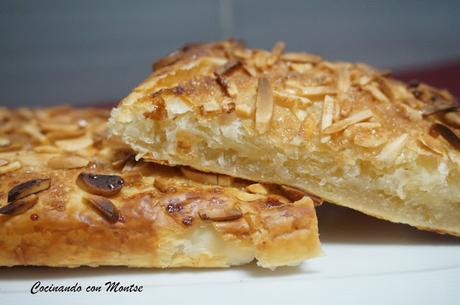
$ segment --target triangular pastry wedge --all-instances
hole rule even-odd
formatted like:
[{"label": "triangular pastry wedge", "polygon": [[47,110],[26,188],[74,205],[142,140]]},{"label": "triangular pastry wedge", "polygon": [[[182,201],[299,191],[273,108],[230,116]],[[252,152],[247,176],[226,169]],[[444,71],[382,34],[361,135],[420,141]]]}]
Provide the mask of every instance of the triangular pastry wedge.
[{"label": "triangular pastry wedge", "polygon": [[460,236],[460,141],[459,136],[460,116],[453,98],[448,92],[415,82],[406,84],[389,77],[387,72],[377,70],[365,64],[326,61],[315,55],[304,53],[285,53],[283,43],[277,43],[271,51],[247,49],[232,40],[214,43],[189,45],[157,62],[151,75],[137,87],[113,110],[109,125],[112,133],[119,136],[137,152],[139,158],[172,165],[186,165],[200,170],[219,173],[252,180],[290,186],[315,195],[333,203],[352,208],[376,217],[429,230]]},{"label": "triangular pastry wedge", "polygon": [[76,267],[82,265],[119,265],[135,267],[224,267],[249,263],[255,259],[260,266],[269,268],[297,264],[308,258],[321,254],[315,211],[312,199],[285,192],[275,186],[238,181],[223,175],[212,175],[185,168],[173,168],[135,160],[130,148],[116,139],[106,138],[106,122],[110,111],[103,109],[74,109],[69,106],[35,110],[24,108],[14,110],[0,108],[0,266],[33,265]]}]

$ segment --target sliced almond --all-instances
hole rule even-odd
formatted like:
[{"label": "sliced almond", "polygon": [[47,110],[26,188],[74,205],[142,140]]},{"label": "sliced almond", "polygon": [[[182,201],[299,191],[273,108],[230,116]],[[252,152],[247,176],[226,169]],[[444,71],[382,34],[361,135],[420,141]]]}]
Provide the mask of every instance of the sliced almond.
[{"label": "sliced almond", "polygon": [[79,137],[85,134],[85,130],[83,129],[77,129],[79,130],[64,131],[66,130],[60,131],[53,131],[46,134],[47,138],[52,141]]},{"label": "sliced almond", "polygon": [[218,183],[218,175],[216,174],[202,172],[194,170],[190,168],[184,167],[180,167],[181,171],[183,175],[187,178],[200,183],[210,184],[217,185]]},{"label": "sliced almond", "polygon": [[93,195],[87,195],[84,197],[107,221],[111,223],[115,223],[118,222],[119,218],[119,212],[117,208],[113,203],[112,201],[104,197]]},{"label": "sliced almond", "polygon": [[236,220],[242,217],[243,216],[242,211],[235,207],[227,208],[221,208],[217,207],[215,208],[209,207],[205,210],[200,210],[199,213],[200,218],[204,220],[221,221],[229,221]]},{"label": "sliced almond", "polygon": [[364,135],[360,133],[359,133],[354,136],[353,140],[356,145],[363,147],[370,148],[374,148],[384,144],[387,140],[386,136],[382,135],[372,134],[366,134]]},{"label": "sliced almond", "polygon": [[0,167],[0,174],[4,174],[9,172],[14,171],[21,168],[22,166],[22,165],[19,161],[15,161]]},{"label": "sliced almond", "polygon": [[231,81],[224,75],[217,75],[216,80],[218,83],[225,91],[229,97],[236,97],[238,94],[238,89],[235,84]]},{"label": "sliced almond", "polygon": [[337,94],[337,89],[333,87],[325,86],[306,86],[299,82],[300,81],[289,80],[285,82],[285,84],[290,87],[295,88],[301,91],[302,96],[310,97],[314,97],[328,95],[333,95]]},{"label": "sliced almond", "polygon": [[388,103],[389,101],[389,100],[385,94],[376,86],[371,84],[367,84],[369,85],[364,86],[364,90],[365,90],[370,93],[373,97],[379,101]]},{"label": "sliced almond", "polygon": [[370,110],[365,110],[355,113],[344,119],[336,122],[323,130],[323,134],[332,134],[341,131],[354,124],[359,122],[364,121],[374,116],[373,112]]},{"label": "sliced almond", "polygon": [[345,65],[341,65],[338,70],[339,74],[337,85],[339,93],[345,93],[349,90],[351,86],[350,75],[350,71]]},{"label": "sliced almond", "polygon": [[252,56],[252,50],[250,49],[235,49],[233,52],[234,56],[241,59],[250,59]]},{"label": "sliced almond", "polygon": [[312,101],[308,98],[289,93],[287,92],[273,91],[274,95],[278,97],[276,100],[279,105],[286,107],[291,109],[296,107],[303,108],[312,104]]},{"label": "sliced almond", "polygon": [[214,73],[217,75],[227,75],[234,71],[241,66],[241,62],[237,60],[229,60],[228,62],[223,65],[218,67],[215,71]]},{"label": "sliced almond", "polygon": [[408,135],[409,134],[405,133],[396,138],[389,142],[384,146],[382,150],[377,156],[377,160],[383,162],[390,163],[394,162],[399,155],[402,150],[408,139]]},{"label": "sliced almond", "polygon": [[15,215],[23,213],[33,207],[38,201],[38,196],[34,194],[32,194],[28,196],[9,203],[6,205],[1,207],[0,210],[0,214],[9,215]]},{"label": "sliced almond", "polygon": [[235,109],[237,116],[243,118],[251,118],[253,114],[253,107],[250,106],[246,104],[236,104]]},{"label": "sliced almond", "polygon": [[87,166],[90,162],[86,159],[78,156],[58,156],[52,158],[48,160],[47,164],[49,168],[56,169],[70,169],[79,168]]},{"label": "sliced almond", "polygon": [[92,194],[106,196],[111,196],[115,195],[119,193],[124,184],[124,180],[120,176],[116,175],[105,175],[89,173],[80,173],[77,179],[77,185],[87,192]]},{"label": "sliced almond", "polygon": [[265,77],[260,77],[258,81],[257,99],[255,109],[255,122],[256,128],[260,133],[264,133],[268,130],[273,113],[273,94],[271,85],[269,80]]},{"label": "sliced almond", "polygon": [[276,57],[278,57],[282,55],[284,51],[286,46],[284,42],[280,41],[279,41],[277,42],[276,42],[272,49],[272,54]]},{"label": "sliced almond", "polygon": [[245,192],[239,191],[236,194],[237,199],[238,199],[242,201],[253,201],[265,198],[265,196],[260,194],[253,194]]},{"label": "sliced almond", "polygon": [[30,136],[38,141],[38,142],[43,143],[47,142],[47,138],[44,134],[40,132],[39,128],[35,125],[30,124],[26,124],[21,127],[21,128],[23,132]]},{"label": "sliced almond", "polygon": [[0,160],[0,167],[7,165],[9,162],[7,160],[1,159]]},{"label": "sliced almond", "polygon": [[460,128],[460,112],[454,111],[453,112],[449,112],[444,115],[445,122],[449,125],[455,128]]},{"label": "sliced almond", "polygon": [[[331,125],[333,120],[334,108],[334,100],[331,96],[327,95],[323,103],[321,125],[321,131],[323,131]],[[330,138],[329,136],[322,136],[321,138],[321,142],[324,143],[328,142]]]},{"label": "sliced almond", "polygon": [[207,102],[202,105],[201,106],[201,110],[203,114],[210,113],[215,113],[220,112],[221,109],[219,105],[216,101],[210,101],[212,102]]},{"label": "sliced almond", "polygon": [[255,194],[261,194],[263,195],[268,194],[268,189],[263,185],[259,183],[254,183],[256,184],[247,185],[245,189],[249,192]]},{"label": "sliced almond", "polygon": [[43,179],[33,179],[17,185],[11,189],[8,193],[8,202],[10,202],[26,197],[26,196],[40,192],[49,188],[51,183],[51,178],[45,178]]},{"label": "sliced almond", "polygon": [[313,65],[310,63],[291,63],[290,62],[289,67],[296,72],[304,74],[302,73],[305,73],[313,69]]},{"label": "sliced almond", "polygon": [[440,143],[434,138],[428,135],[421,135],[418,140],[419,140],[422,145],[426,148],[440,155],[444,155],[445,154],[445,150],[441,143]]},{"label": "sliced almond", "polygon": [[234,103],[232,99],[224,99],[224,101],[222,103],[222,111],[226,113],[233,113],[231,112],[235,111],[236,106],[235,101]]},{"label": "sliced almond", "polygon": [[57,146],[62,149],[69,152],[76,152],[84,149],[94,144],[92,138],[88,137],[84,136],[86,137],[81,137],[73,139],[64,140],[60,140],[55,142],[56,146]]},{"label": "sliced almond", "polygon": [[257,72],[256,68],[249,64],[246,63],[242,65],[242,67],[249,75],[253,77],[257,76]]},{"label": "sliced almond", "polygon": [[167,179],[160,177],[155,177],[154,183],[154,187],[160,191],[160,192],[167,193],[175,193],[177,190],[175,186],[170,183],[169,182]]},{"label": "sliced almond", "polygon": [[62,151],[58,148],[58,147],[50,145],[39,145],[34,147],[33,150],[38,153],[58,153]]},{"label": "sliced almond", "polygon": [[82,129],[79,125],[75,124],[65,124],[61,123],[45,122],[40,122],[39,125],[40,129],[45,132],[57,131],[58,132],[74,132]]},{"label": "sliced almond", "polygon": [[323,203],[323,199],[317,196],[300,190],[289,186],[283,185],[280,186],[284,196],[288,199],[293,202],[299,202],[299,200],[301,200],[306,196],[310,198],[313,202],[315,206],[319,206]]},{"label": "sliced almond", "polygon": [[281,56],[281,60],[293,62],[311,63],[315,63],[321,61],[321,57],[317,55],[306,53],[294,52],[290,52],[282,55]]}]

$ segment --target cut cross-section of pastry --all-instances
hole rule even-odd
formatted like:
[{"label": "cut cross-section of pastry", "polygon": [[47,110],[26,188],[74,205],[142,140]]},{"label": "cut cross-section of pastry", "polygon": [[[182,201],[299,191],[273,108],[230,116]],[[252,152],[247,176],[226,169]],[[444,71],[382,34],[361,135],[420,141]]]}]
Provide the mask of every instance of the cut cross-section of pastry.
[{"label": "cut cross-section of pastry", "polygon": [[133,150],[115,138],[106,138],[106,122],[110,111],[102,109],[73,109],[68,106],[37,110],[25,109],[0,109],[0,262],[0,266],[35,265],[76,267],[82,265],[123,265],[137,267],[223,267],[248,263],[255,259],[260,266],[274,268],[278,266],[298,264],[304,260],[321,254],[314,203],[308,196],[294,196],[285,190],[273,185],[265,185],[236,180],[224,175],[208,174],[188,168],[174,168],[135,160]]},{"label": "cut cross-section of pastry", "polygon": [[352,208],[377,217],[439,232],[460,235],[460,113],[452,96],[447,92],[416,82],[405,84],[389,77],[388,72],[382,72],[364,64],[326,61],[315,55],[304,53],[284,53],[282,43],[277,43],[272,51],[245,48],[233,41],[187,46],[159,61],[155,66],[155,71],[113,110],[109,125],[112,133],[118,135],[138,153],[138,157],[161,163],[187,165],[200,170],[294,187],[334,203]]}]

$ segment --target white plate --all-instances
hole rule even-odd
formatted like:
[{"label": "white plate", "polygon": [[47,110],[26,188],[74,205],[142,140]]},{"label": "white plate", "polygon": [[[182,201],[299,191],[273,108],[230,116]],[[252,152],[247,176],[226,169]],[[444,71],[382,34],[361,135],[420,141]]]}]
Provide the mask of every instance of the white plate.
[{"label": "white plate", "polygon": [[[21,267],[16,268],[0,268],[0,304],[78,304],[82,303],[115,304],[227,304],[360,304],[460,304],[460,239],[417,230],[404,225],[393,224],[375,219],[344,208],[323,206],[318,209],[321,237],[325,256],[291,268],[280,268],[274,271],[261,269],[253,265],[228,269],[205,269],[148,270],[111,267],[95,268],[60,269]],[[43,293],[31,294],[30,289],[37,280],[44,285],[73,285],[77,282],[84,290],[88,285],[103,286],[108,281],[119,282],[123,285],[143,285],[143,292],[111,292]]]}]

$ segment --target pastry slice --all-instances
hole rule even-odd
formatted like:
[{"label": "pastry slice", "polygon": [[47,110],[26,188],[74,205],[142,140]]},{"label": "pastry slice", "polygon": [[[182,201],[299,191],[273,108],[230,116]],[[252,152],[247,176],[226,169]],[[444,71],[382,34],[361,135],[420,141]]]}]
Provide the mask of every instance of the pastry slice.
[{"label": "pastry slice", "polygon": [[249,263],[255,259],[260,266],[271,268],[284,265],[294,265],[321,253],[314,207],[311,199],[273,186],[234,180],[227,176],[206,174],[187,168],[173,168],[135,160],[133,152],[118,140],[106,138],[106,121],[110,111],[97,109],[73,109],[68,106],[38,110],[22,109],[0,109],[0,266],[31,265],[75,267],[79,266],[122,265],[133,267],[224,267]]},{"label": "pastry slice", "polygon": [[320,197],[327,201],[355,209],[376,217],[442,233],[460,235],[460,117],[454,98],[447,92],[416,82],[406,84],[391,78],[387,72],[377,70],[365,64],[326,61],[315,55],[304,53],[285,53],[283,43],[277,43],[271,51],[247,49],[232,40],[207,44],[189,45],[157,62],[153,73],[124,99],[112,113],[109,125],[112,133],[119,136],[145,160],[174,165],[187,165],[197,169],[268,183],[286,185]]}]

